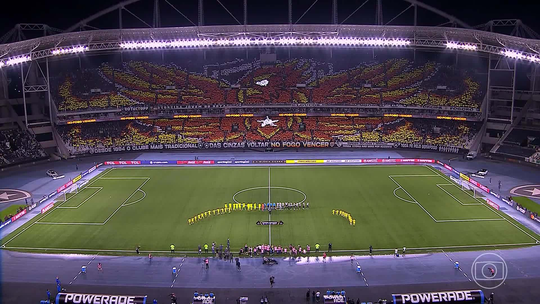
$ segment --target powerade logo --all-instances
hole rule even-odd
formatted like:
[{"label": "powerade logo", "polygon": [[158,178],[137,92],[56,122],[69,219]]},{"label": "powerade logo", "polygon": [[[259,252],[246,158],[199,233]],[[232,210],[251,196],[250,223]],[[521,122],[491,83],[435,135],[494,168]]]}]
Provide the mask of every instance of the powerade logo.
[{"label": "powerade logo", "polygon": [[146,296],[133,296],[111,295],[89,294],[67,293],[59,293],[56,298],[56,304],[142,304],[146,303]]},{"label": "powerade logo", "polygon": [[399,294],[393,294],[394,303],[462,303],[483,303],[484,298],[481,290],[473,290],[471,291],[457,291],[439,292],[421,293]]}]

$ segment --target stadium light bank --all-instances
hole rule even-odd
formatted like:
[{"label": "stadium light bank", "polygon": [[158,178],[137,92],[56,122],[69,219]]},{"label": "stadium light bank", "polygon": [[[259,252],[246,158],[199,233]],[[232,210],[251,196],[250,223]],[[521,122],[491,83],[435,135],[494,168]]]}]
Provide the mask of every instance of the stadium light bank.
[{"label": "stadium light bank", "polygon": [[310,37],[306,38],[290,38],[273,38],[251,39],[244,38],[228,39],[194,39],[180,40],[158,41],[137,41],[120,43],[120,47],[124,49],[150,49],[173,48],[187,48],[210,47],[231,47],[254,46],[327,46],[350,47],[406,47],[412,43],[406,39],[370,38],[357,38],[345,37],[323,38]]},{"label": "stadium light bank", "polygon": [[[343,47],[347,48],[364,47],[395,47],[397,48],[414,46],[414,42],[408,39],[396,38],[382,38],[374,37],[366,38],[344,37],[283,37],[275,38],[272,37],[268,38],[229,38],[211,39],[207,38],[195,39],[160,40],[132,41],[120,42],[115,46],[120,50],[179,49],[238,47],[265,47],[269,46],[280,47]],[[50,49],[46,51],[53,56],[58,56],[78,54],[90,51],[98,51],[102,49],[88,45],[79,45],[68,47]],[[518,50],[506,49],[499,52],[503,56],[513,59],[527,61],[538,64],[540,63],[540,56],[536,54],[523,52]],[[33,59],[34,53],[29,54],[13,56],[0,61],[0,68],[12,66],[39,59],[40,55]],[[480,51],[483,45],[456,41],[451,41],[441,44],[448,49],[470,51]]]},{"label": "stadium light bank", "polygon": [[80,53],[84,52],[88,50],[88,46],[73,46],[75,47],[64,48],[60,48],[52,50],[51,53],[54,55],[73,54]]}]

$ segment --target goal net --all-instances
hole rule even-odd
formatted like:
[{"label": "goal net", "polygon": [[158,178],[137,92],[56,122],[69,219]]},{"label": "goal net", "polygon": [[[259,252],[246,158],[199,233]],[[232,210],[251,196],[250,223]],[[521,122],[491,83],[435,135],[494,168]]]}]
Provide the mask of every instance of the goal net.
[{"label": "goal net", "polygon": [[81,191],[87,186],[88,182],[88,180],[82,180],[75,184],[74,184],[63,191],[62,192],[62,196],[61,200],[64,201],[65,201],[70,197],[77,194]]}]

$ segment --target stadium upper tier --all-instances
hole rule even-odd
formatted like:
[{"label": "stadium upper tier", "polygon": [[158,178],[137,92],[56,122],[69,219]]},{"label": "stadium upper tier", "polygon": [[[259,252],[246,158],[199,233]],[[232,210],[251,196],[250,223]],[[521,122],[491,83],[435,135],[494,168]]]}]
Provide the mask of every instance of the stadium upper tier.
[{"label": "stadium upper tier", "polygon": [[[59,133],[72,154],[96,153],[131,150],[190,148],[199,148],[212,147],[216,148],[283,147],[363,147],[371,145],[375,147],[409,147],[431,149],[449,152],[458,152],[460,148],[468,148],[479,127],[477,123],[454,121],[443,121],[424,119],[387,118],[375,117],[271,117],[265,121],[265,117],[228,117],[224,118],[196,118],[120,121],[59,126]],[[277,146],[270,143],[279,143]]]},{"label": "stadium upper tier", "polygon": [[60,111],[79,111],[114,108],[122,108],[139,105],[204,106],[275,105],[321,104],[326,105],[396,105],[430,107],[448,107],[478,110],[484,96],[483,81],[476,73],[430,61],[419,63],[403,58],[396,58],[378,62],[366,62],[338,70],[331,63],[305,59],[295,59],[265,64],[259,60],[251,61],[238,60],[222,64],[206,65],[199,71],[190,71],[177,64],[164,65],[140,61],[129,61],[117,67],[104,63],[98,68],[63,74],[53,88]]}]

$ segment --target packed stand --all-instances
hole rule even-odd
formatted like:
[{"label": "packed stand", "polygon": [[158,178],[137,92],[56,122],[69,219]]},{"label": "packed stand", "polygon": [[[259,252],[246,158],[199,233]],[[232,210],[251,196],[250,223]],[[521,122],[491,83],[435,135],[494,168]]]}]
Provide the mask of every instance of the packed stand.
[{"label": "packed stand", "polygon": [[307,103],[337,105],[378,105],[463,108],[477,110],[483,98],[481,79],[472,73],[451,68],[435,62],[417,63],[402,58],[361,64],[345,70],[334,71],[331,64],[308,59],[294,59],[269,65],[257,61],[245,62],[241,60],[231,63],[203,66],[204,72],[188,71],[174,64],[157,64],[139,61],[130,61],[116,68],[105,63],[98,68],[81,71],[62,76],[56,94],[60,111],[76,111],[100,108],[115,108],[139,105],[168,106],[194,106],[282,104],[286,105]]},{"label": "packed stand", "polygon": [[10,129],[0,130],[0,166],[5,166],[24,162],[37,159],[43,158],[47,155],[34,137],[27,132],[22,130],[19,128],[14,128]]},{"label": "packed stand", "polygon": [[59,131],[72,154],[98,153],[101,149],[153,145],[165,145],[154,147],[143,147],[139,149],[174,149],[176,144],[192,144],[183,148],[197,148],[198,144],[218,143],[217,144],[231,143],[245,144],[233,146],[247,148],[246,143],[285,142],[324,142],[328,143],[417,144],[445,147],[467,148],[478,130],[478,125],[471,122],[385,117],[271,117],[275,126],[262,126],[263,117],[213,117],[203,118],[155,119],[93,123],[59,126]]}]

